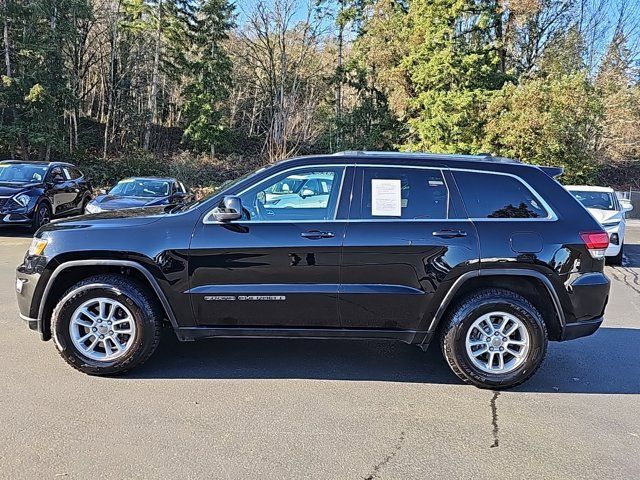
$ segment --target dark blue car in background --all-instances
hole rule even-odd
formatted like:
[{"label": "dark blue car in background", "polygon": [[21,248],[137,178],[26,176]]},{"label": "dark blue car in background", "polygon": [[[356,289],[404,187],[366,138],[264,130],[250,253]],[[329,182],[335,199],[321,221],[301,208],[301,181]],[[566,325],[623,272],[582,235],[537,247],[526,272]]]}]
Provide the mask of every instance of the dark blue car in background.
[{"label": "dark blue car in background", "polygon": [[137,177],[120,180],[108,193],[104,192],[86,205],[86,213],[96,213],[115,210],[182,203],[192,200],[192,195],[188,193],[183,183],[173,178],[149,177]]}]

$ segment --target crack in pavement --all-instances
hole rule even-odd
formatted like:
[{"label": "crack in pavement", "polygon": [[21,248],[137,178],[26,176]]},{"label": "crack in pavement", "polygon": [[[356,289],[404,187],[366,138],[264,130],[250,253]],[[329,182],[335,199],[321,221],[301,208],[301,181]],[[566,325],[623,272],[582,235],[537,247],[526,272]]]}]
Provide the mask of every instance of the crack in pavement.
[{"label": "crack in pavement", "polygon": [[492,427],[493,443],[489,448],[495,448],[499,446],[499,434],[498,417],[496,401],[501,392],[495,391],[490,401],[490,405],[492,417]]},{"label": "crack in pavement", "polygon": [[[640,294],[640,289],[634,285],[638,285],[638,274],[632,270],[625,267],[623,268],[611,268],[609,271],[614,278],[616,280],[624,284],[636,292]],[[621,276],[617,276],[616,272],[620,272]]]},{"label": "crack in pavement", "polygon": [[365,476],[363,480],[372,480],[379,477],[380,470],[390,462],[397,454],[402,447],[404,443],[405,439],[405,432],[401,430],[400,436],[393,449],[390,453],[385,456],[385,458],[374,466],[372,472]]}]

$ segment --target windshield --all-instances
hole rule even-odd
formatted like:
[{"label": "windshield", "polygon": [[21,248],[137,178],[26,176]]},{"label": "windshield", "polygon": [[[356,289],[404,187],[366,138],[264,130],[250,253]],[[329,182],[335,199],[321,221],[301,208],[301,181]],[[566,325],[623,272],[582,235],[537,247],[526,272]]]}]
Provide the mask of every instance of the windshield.
[{"label": "windshield", "polygon": [[13,183],[30,183],[43,181],[47,171],[47,166],[27,164],[18,163],[20,164],[0,164],[0,182]]},{"label": "windshield", "polygon": [[168,196],[170,191],[170,183],[167,181],[135,179],[128,179],[120,182],[109,191],[109,195],[139,197],[161,197]]},{"label": "windshield", "polygon": [[607,192],[583,191],[571,191],[571,194],[587,208],[606,210],[617,210],[616,204],[613,193]]}]

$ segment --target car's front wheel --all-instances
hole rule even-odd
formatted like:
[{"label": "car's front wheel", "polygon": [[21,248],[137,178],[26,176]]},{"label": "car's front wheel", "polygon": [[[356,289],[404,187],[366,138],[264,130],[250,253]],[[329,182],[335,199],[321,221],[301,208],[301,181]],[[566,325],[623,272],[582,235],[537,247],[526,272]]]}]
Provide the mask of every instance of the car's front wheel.
[{"label": "car's front wheel", "polygon": [[156,300],[147,288],[130,278],[117,275],[100,275],[88,278],[71,287],[63,296],[53,313],[51,326],[55,345],[65,361],[78,370],[91,375],[112,375],[122,373],[146,361],[155,350],[159,342],[163,316]]},{"label": "car's front wheel", "polygon": [[479,387],[497,389],[514,387],[531,377],[540,366],[546,354],[548,341],[546,327],[541,315],[535,307],[523,297],[511,291],[500,289],[489,289],[477,292],[467,297],[452,309],[441,334],[441,343],[443,354],[455,374],[464,381]]},{"label": "car's front wheel", "polygon": [[51,207],[47,203],[43,201],[36,208],[34,213],[34,217],[32,222],[31,229],[32,233],[35,233],[42,226],[50,222],[52,216]]}]

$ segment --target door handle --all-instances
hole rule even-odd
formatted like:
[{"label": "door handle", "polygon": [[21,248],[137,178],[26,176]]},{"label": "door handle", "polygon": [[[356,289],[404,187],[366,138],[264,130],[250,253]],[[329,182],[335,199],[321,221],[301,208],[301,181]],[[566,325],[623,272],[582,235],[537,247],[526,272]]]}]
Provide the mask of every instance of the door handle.
[{"label": "door handle", "polygon": [[431,234],[435,237],[446,238],[451,238],[466,237],[467,235],[468,234],[464,231],[458,230],[453,230],[443,229],[445,230],[435,231]]},{"label": "door handle", "polygon": [[311,231],[301,233],[302,238],[312,239],[333,238],[335,235],[331,232],[313,230]]}]

